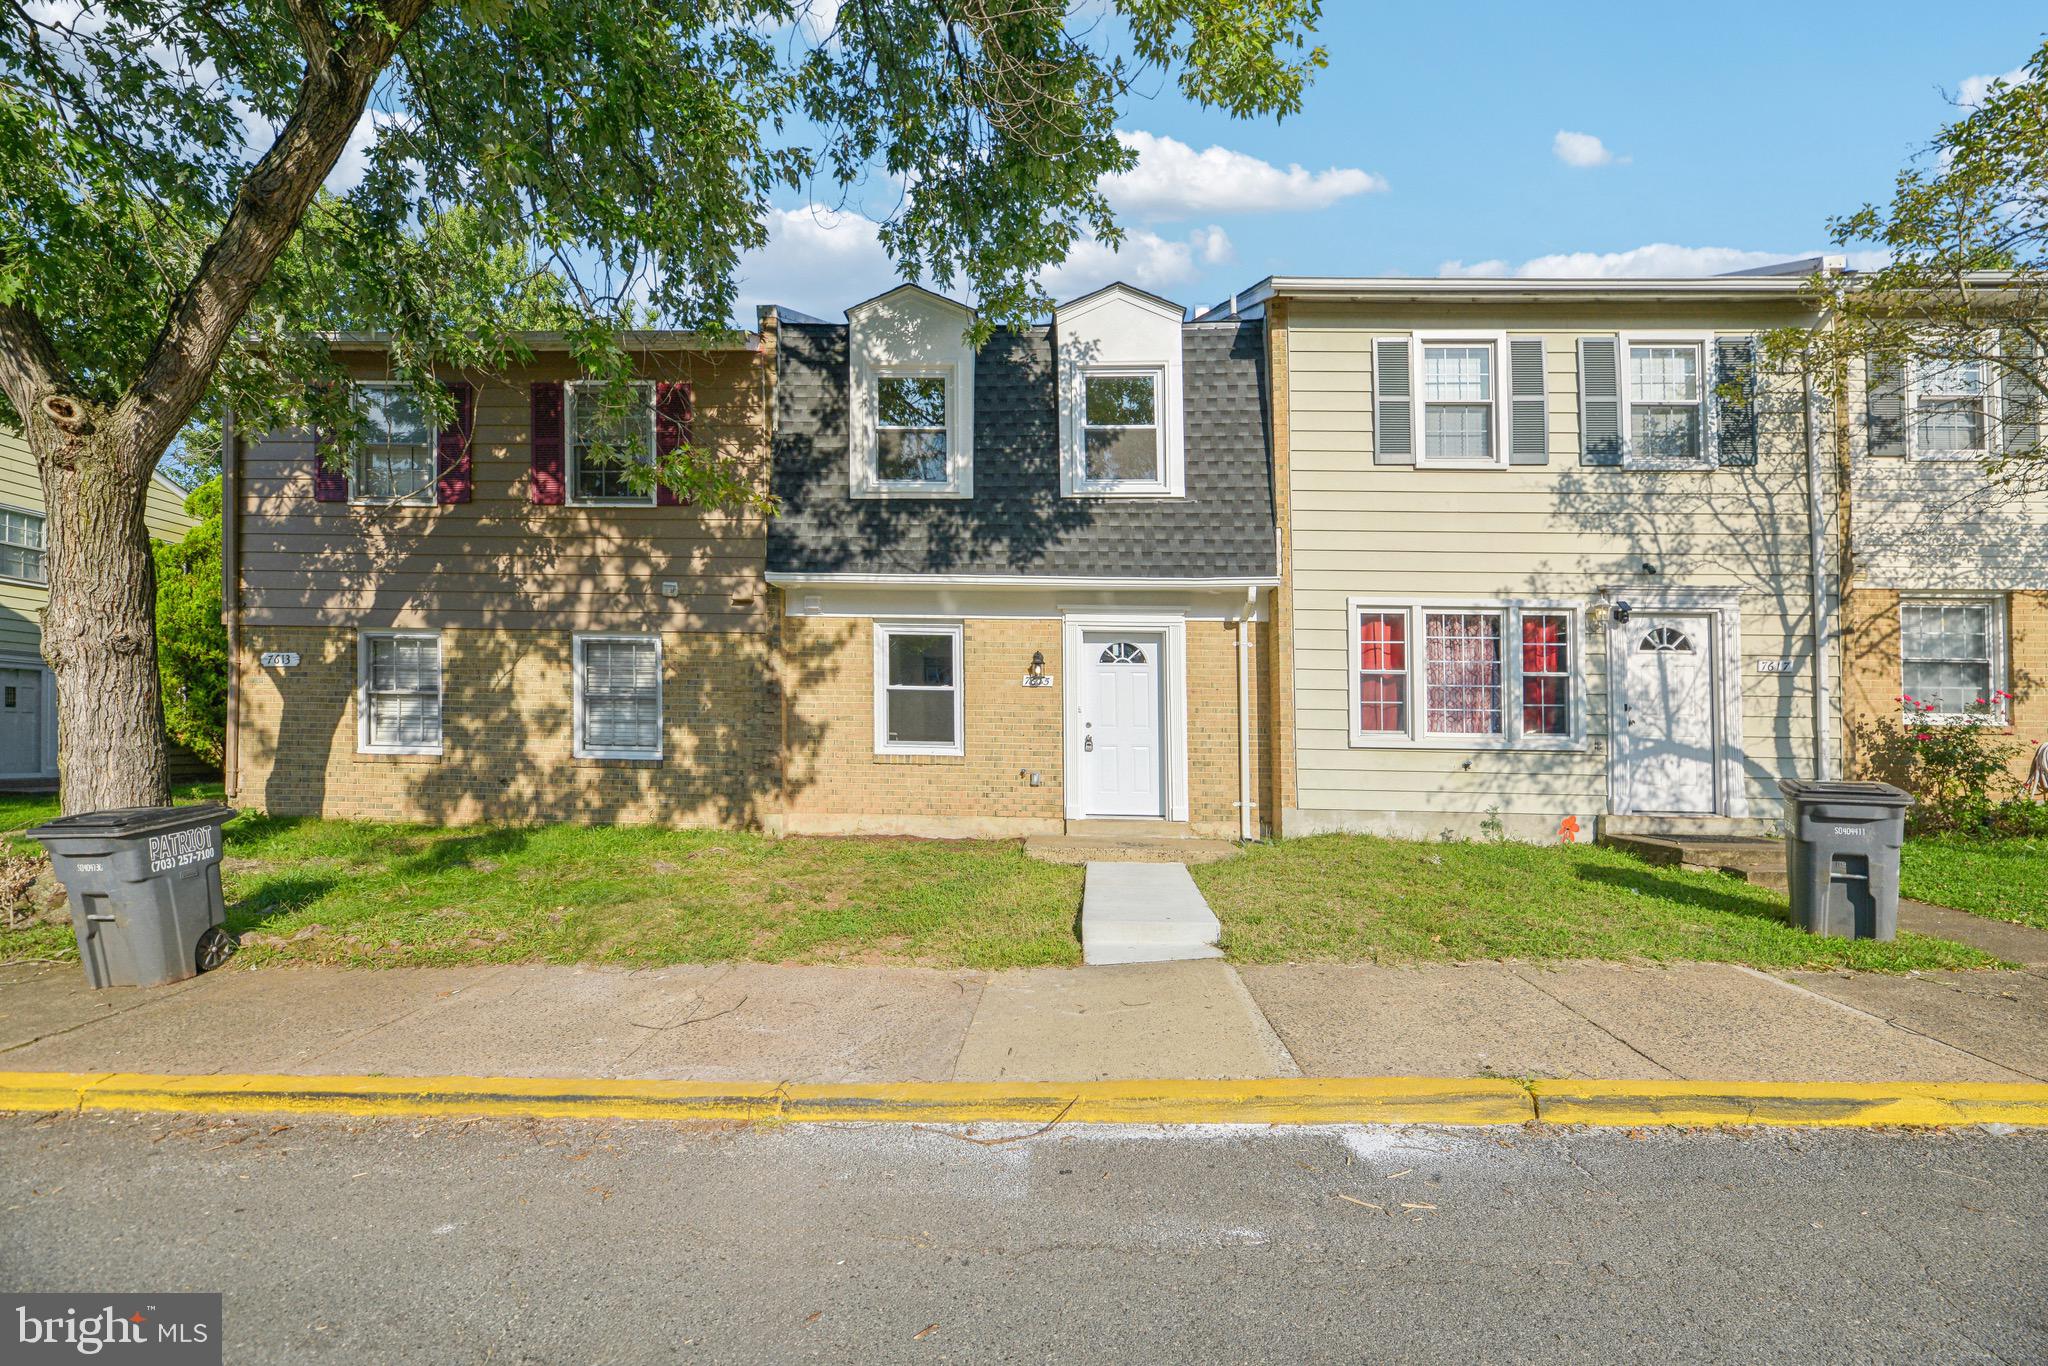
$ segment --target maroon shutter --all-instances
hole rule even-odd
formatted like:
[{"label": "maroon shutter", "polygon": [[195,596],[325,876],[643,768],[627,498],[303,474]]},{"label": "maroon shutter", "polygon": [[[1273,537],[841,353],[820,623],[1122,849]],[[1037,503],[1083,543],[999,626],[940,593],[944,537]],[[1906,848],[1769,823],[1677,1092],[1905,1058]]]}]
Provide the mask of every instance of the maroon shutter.
[{"label": "maroon shutter", "polygon": [[[666,381],[657,383],[655,413],[657,467],[666,470],[667,456],[690,442],[690,430],[693,412],[691,387],[687,381]],[[657,505],[674,506],[683,502],[667,481],[656,483]]]},{"label": "maroon shutter", "polygon": [[535,504],[560,505],[565,502],[564,387],[561,381],[543,381],[530,384],[531,412],[530,442],[531,452],[530,501]]},{"label": "maroon shutter", "polygon": [[330,444],[322,433],[315,431],[313,449],[314,468],[313,473],[315,500],[319,502],[346,502],[348,498],[348,476],[343,470],[330,468],[327,462]]},{"label": "maroon shutter", "polygon": [[456,411],[454,426],[439,431],[437,439],[437,502],[442,504],[467,503],[471,498],[473,480],[471,447],[474,422],[475,395],[472,386],[466,382],[457,381],[446,385]]}]

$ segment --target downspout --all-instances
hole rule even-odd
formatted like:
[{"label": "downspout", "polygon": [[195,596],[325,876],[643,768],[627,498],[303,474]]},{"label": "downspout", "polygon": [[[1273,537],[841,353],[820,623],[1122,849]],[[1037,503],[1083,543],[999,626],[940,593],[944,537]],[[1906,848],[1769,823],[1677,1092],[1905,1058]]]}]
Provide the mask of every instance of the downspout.
[{"label": "downspout", "polygon": [[1245,607],[1237,616],[1236,650],[1240,752],[1240,790],[1238,802],[1241,840],[1249,842],[1256,838],[1253,792],[1252,751],[1249,678],[1251,642],[1249,636],[1249,624],[1256,605],[1257,587],[1247,587]]},{"label": "downspout", "polygon": [[222,621],[226,634],[227,666],[223,755],[223,783],[225,799],[232,802],[238,794],[238,764],[239,642],[238,619],[239,438],[233,409],[224,407],[222,417]]},{"label": "downspout", "polygon": [[1828,608],[1825,556],[1825,520],[1820,447],[1816,428],[1815,393],[1811,375],[1802,375],[1809,537],[1809,579],[1812,652],[1814,673],[1813,698],[1814,778],[1821,780],[1830,779],[1830,718],[1832,711],[1827,650],[1833,631],[1832,615]]}]

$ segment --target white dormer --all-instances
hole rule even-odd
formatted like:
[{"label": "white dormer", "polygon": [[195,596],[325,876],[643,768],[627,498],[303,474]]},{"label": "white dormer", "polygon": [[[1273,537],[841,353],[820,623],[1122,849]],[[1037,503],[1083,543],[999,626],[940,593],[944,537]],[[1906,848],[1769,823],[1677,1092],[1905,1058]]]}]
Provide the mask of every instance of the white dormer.
[{"label": "white dormer", "polygon": [[972,496],[974,353],[965,336],[975,316],[969,307],[910,283],[849,308],[849,481],[853,498],[964,498]]},{"label": "white dormer", "polygon": [[1058,369],[1062,496],[1070,497],[1179,497],[1185,495],[1181,340],[1183,312],[1180,306],[1119,282],[1056,308],[1054,329]]}]

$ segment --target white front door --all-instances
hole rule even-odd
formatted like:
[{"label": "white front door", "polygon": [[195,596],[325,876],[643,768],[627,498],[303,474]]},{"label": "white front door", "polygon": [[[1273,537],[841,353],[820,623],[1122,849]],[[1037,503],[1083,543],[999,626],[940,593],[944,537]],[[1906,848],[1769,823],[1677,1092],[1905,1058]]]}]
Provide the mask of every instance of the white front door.
[{"label": "white front door", "polygon": [[1087,629],[1081,633],[1084,688],[1080,712],[1083,807],[1089,817],[1160,817],[1164,815],[1163,751],[1160,695],[1162,674],[1160,663],[1165,644],[1163,633]]},{"label": "white front door", "polygon": [[42,671],[38,669],[0,668],[0,776],[15,777],[39,775],[42,765]]},{"label": "white front door", "polygon": [[1716,813],[1716,699],[1712,616],[1658,614],[1636,616],[1626,627],[1623,702],[1629,809],[1632,813],[1709,814]]}]

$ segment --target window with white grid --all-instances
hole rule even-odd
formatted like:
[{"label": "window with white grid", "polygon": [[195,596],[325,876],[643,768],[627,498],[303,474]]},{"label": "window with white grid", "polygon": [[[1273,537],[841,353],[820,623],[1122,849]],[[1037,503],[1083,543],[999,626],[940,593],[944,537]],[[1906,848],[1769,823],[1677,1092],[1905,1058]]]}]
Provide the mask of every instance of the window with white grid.
[{"label": "window with white grid", "polygon": [[442,746],[442,686],[439,638],[434,634],[397,633],[366,633],[360,637],[360,703],[359,748],[362,752],[439,754]]},{"label": "window with white grid", "polygon": [[652,636],[583,636],[576,639],[575,676],[575,755],[580,758],[658,759],[662,757],[662,671],[659,639]]},{"label": "window with white grid", "polygon": [[410,385],[385,382],[363,382],[355,388],[355,402],[366,424],[349,488],[350,501],[366,503],[433,504],[436,498],[435,429],[427,420]]},{"label": "window with white grid", "polygon": [[1489,464],[1494,462],[1494,355],[1491,343],[1439,344],[1425,343],[1422,348],[1423,457],[1432,462]]},{"label": "window with white grid", "polygon": [[1910,719],[1941,723],[2005,723],[2007,716],[2003,653],[2003,606],[2000,599],[1984,598],[1905,599],[1900,604],[1902,705]]},{"label": "window with white grid", "polygon": [[1648,463],[1691,464],[1700,462],[1704,448],[1704,395],[1705,389],[1703,345],[1696,342],[1631,342],[1628,353],[1629,452],[1632,458]]},{"label": "window with white grid", "polygon": [[1366,747],[1407,744],[1445,748],[1571,748],[1583,742],[1583,705],[1578,644],[1580,609],[1573,604],[1505,601],[1450,603],[1356,598],[1350,601],[1351,671],[1351,744]]},{"label": "window with white grid", "polygon": [[610,398],[608,387],[603,381],[577,381],[566,386],[570,503],[588,505],[653,505],[657,498],[653,477],[640,471],[652,469],[656,454],[654,384],[643,381],[631,383],[624,403]]},{"label": "window with white grid", "polygon": [[1989,452],[1994,377],[1989,362],[1983,359],[1946,361],[1929,359],[1915,363],[1910,446],[1915,454],[1930,459],[1980,458]]},{"label": "window with white grid", "polygon": [[45,519],[40,515],[12,509],[0,509],[0,576],[38,583],[46,582],[45,545]]},{"label": "window with white grid", "polygon": [[1424,613],[1425,733],[1436,735],[1501,735],[1504,729],[1503,702],[1502,614],[1498,612],[1431,612]]}]

